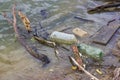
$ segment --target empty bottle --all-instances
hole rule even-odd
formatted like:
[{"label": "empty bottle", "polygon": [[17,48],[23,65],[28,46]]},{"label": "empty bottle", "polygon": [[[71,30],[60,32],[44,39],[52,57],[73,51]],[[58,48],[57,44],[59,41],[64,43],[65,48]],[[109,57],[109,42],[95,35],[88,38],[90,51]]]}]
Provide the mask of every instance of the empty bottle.
[{"label": "empty bottle", "polygon": [[76,37],[72,34],[63,33],[63,32],[54,31],[50,36],[50,39],[55,42],[57,43],[66,44],[73,44],[77,42],[77,41]]},{"label": "empty bottle", "polygon": [[78,46],[77,46],[79,51],[84,55],[86,55],[93,58],[97,60],[101,60],[103,56],[103,51],[101,49],[87,45],[82,43],[83,44],[78,44]]}]

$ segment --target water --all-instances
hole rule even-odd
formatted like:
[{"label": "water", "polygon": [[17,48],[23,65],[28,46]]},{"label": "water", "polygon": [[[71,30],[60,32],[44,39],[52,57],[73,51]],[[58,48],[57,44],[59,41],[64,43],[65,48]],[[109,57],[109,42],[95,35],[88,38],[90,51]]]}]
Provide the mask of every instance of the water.
[{"label": "water", "polygon": [[[2,12],[6,12],[9,18],[13,19],[12,18],[11,10],[14,3],[16,2],[17,6],[17,10],[21,10],[24,14],[26,14],[29,19],[30,19],[32,27],[39,26],[37,22],[41,22],[44,28],[45,27],[48,31],[51,30],[55,30],[56,28],[67,27],[71,27],[76,28],[74,27],[79,27],[83,29],[89,33],[91,35],[99,29],[102,25],[106,24],[109,19],[111,19],[116,16],[116,13],[109,13],[95,14],[91,15],[86,13],[87,11],[87,9],[92,8],[101,4],[103,2],[94,2],[90,0],[0,0],[0,80],[53,80],[58,80],[55,76],[56,75],[60,78],[58,79],[60,80],[64,80],[62,76],[62,78],[59,76],[68,72],[66,70],[64,73],[64,70],[68,69],[69,72],[68,66],[70,69],[70,65],[67,60],[67,55],[71,52],[66,53],[65,51],[60,54],[61,57],[66,57],[59,61],[55,58],[53,49],[46,47],[40,46],[40,48],[41,52],[46,53],[49,57],[51,61],[50,65],[47,65],[49,66],[45,68],[41,68],[41,63],[28,54],[25,50],[19,43],[18,41],[14,41],[16,40],[14,32],[13,27],[12,25],[8,23],[2,15]],[[74,19],[74,15],[75,17],[76,15],[81,17],[82,18],[87,18],[87,19],[95,21],[95,23],[84,22],[79,20]],[[24,28],[23,25],[18,16],[17,17],[17,25],[19,25],[23,28]],[[40,11],[42,10],[46,10],[46,16],[44,19],[42,15],[41,17]],[[70,80],[68,75],[65,80]],[[73,33],[70,31],[68,31],[68,33]],[[58,76],[57,74],[54,73],[57,72],[58,72]],[[48,75],[48,77],[44,76],[47,75]]]}]

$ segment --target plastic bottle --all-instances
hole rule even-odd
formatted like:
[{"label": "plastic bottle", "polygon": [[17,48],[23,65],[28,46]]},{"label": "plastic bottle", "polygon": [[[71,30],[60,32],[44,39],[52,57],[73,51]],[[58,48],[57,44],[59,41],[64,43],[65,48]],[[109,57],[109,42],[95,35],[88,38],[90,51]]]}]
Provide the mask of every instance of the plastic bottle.
[{"label": "plastic bottle", "polygon": [[76,37],[72,34],[63,33],[63,32],[54,31],[50,36],[50,40],[58,43],[65,44],[73,44],[77,42],[77,41]]},{"label": "plastic bottle", "polygon": [[87,45],[82,43],[83,44],[78,44],[78,46],[77,46],[80,52],[84,55],[86,55],[93,58],[97,60],[101,60],[103,56],[103,51],[101,49]]}]

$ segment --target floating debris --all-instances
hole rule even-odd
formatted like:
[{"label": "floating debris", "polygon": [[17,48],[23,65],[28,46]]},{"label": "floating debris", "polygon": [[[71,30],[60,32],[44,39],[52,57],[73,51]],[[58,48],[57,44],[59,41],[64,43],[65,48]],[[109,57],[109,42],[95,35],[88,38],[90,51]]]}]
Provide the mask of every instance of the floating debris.
[{"label": "floating debris", "polygon": [[101,60],[103,57],[103,51],[101,49],[94,47],[81,43],[82,44],[78,44],[78,50],[84,55],[86,55],[97,60]]},{"label": "floating debris", "polygon": [[93,23],[94,21],[93,20],[89,20],[84,18],[82,18],[79,16],[75,16],[74,18],[84,22],[89,22]]},{"label": "floating debris", "polygon": [[20,16],[23,23],[27,31],[30,32],[32,31],[31,28],[30,22],[28,18],[20,11],[18,11],[18,15]]},{"label": "floating debris", "polygon": [[50,36],[51,41],[58,43],[65,44],[73,44],[77,42],[77,41],[76,37],[72,34],[63,33],[63,32],[54,31]]}]

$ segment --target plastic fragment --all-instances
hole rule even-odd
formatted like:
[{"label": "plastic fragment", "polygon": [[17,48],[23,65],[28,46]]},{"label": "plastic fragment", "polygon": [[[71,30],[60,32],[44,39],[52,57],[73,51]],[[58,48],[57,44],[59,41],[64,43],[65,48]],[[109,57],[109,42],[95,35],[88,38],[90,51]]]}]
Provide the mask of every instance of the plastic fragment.
[{"label": "plastic fragment", "polygon": [[76,37],[72,34],[63,33],[63,32],[54,31],[50,36],[51,41],[58,43],[65,44],[73,44],[77,42],[77,41]]},{"label": "plastic fragment", "polygon": [[77,70],[77,66],[72,66],[72,70]]},{"label": "plastic fragment", "polygon": [[95,71],[101,75],[103,74],[99,69],[95,69],[97,70]]}]

